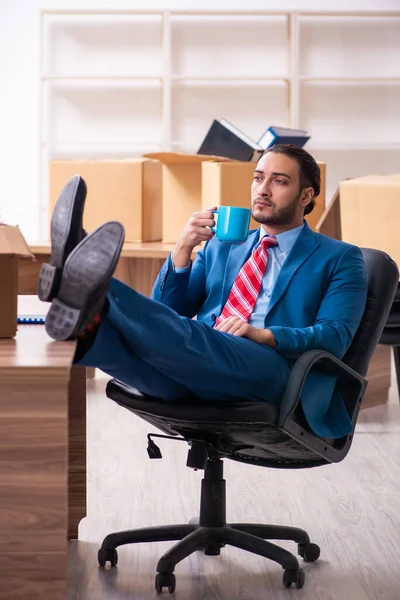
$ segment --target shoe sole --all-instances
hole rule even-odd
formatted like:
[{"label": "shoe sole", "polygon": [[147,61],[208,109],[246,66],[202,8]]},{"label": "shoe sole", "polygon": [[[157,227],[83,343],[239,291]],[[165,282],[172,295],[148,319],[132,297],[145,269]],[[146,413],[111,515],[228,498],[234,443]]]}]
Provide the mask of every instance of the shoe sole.
[{"label": "shoe sole", "polygon": [[51,249],[50,264],[44,263],[41,268],[39,277],[38,292],[39,299],[42,301],[51,301],[57,294],[61,281],[63,266],[69,254],[73,249],[69,237],[73,221],[78,217],[81,221],[81,216],[83,212],[87,190],[85,181],[78,175],[74,175],[67,183],[62,190],[57,200],[53,213],[51,221]]},{"label": "shoe sole", "polygon": [[122,248],[124,240],[124,227],[118,221],[110,221],[97,229],[89,236],[83,239],[71,253],[64,266],[60,287],[57,297],[53,300],[45,321],[45,328],[50,337],[56,340],[74,339],[102,308],[112,276],[116,267]]}]

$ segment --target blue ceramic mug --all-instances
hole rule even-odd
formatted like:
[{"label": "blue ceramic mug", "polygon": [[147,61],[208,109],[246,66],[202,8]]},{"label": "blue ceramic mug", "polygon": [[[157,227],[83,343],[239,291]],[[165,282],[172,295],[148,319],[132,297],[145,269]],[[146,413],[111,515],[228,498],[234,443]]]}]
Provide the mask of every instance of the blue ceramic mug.
[{"label": "blue ceramic mug", "polygon": [[226,206],[222,206],[215,210],[211,211],[217,215],[217,223],[215,229],[211,227],[210,228],[216,235],[217,238],[222,242],[234,244],[240,244],[246,241],[248,236],[251,213],[250,209],[238,207]]}]

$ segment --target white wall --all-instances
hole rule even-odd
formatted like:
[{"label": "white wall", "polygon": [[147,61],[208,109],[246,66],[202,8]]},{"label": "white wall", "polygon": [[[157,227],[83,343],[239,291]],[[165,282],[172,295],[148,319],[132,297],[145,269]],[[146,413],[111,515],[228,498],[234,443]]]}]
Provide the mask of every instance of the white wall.
[{"label": "white wall", "polygon": [[[64,8],[103,7],[143,9],[182,9],[189,10],[202,9],[227,10],[227,0],[157,0],[144,0],[137,2],[130,0],[115,2],[96,0],[54,0],[48,3],[41,0],[0,0],[0,74],[1,78],[0,97],[0,204],[5,222],[18,224],[29,241],[38,241],[39,231],[39,12],[41,8]],[[300,0],[248,0],[245,10],[328,10],[335,11],[346,10],[381,11],[400,10],[399,0]],[[229,10],[243,9],[243,0],[229,0]]]}]

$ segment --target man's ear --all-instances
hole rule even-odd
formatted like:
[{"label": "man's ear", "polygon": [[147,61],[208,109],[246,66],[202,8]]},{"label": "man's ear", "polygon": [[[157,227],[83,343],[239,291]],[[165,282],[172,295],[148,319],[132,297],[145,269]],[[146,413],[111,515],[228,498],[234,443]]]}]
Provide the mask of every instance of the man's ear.
[{"label": "man's ear", "polygon": [[300,201],[300,205],[304,207],[304,208],[311,202],[314,197],[314,189],[311,187],[307,187],[309,188],[304,188],[302,191],[302,195]]}]

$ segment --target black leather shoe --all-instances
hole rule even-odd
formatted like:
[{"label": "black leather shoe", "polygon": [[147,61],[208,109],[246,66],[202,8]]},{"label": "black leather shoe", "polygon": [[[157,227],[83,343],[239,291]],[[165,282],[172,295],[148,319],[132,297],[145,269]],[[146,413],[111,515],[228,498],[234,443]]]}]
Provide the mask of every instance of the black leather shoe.
[{"label": "black leather shoe", "polygon": [[109,286],[121,252],[124,240],[124,228],[122,224],[116,221],[111,221],[104,224],[82,240],[71,253],[65,263],[57,296],[53,300],[45,321],[45,328],[50,337],[56,340],[75,339],[102,309],[104,305]]},{"label": "black leather shoe", "polygon": [[42,265],[39,277],[38,292],[39,299],[43,301],[51,301],[57,294],[61,280],[62,270],[66,260],[72,251],[86,235],[82,225],[82,220],[87,191],[86,183],[79,175],[75,175],[66,183],[57,200],[51,219],[51,248],[50,263]]}]

